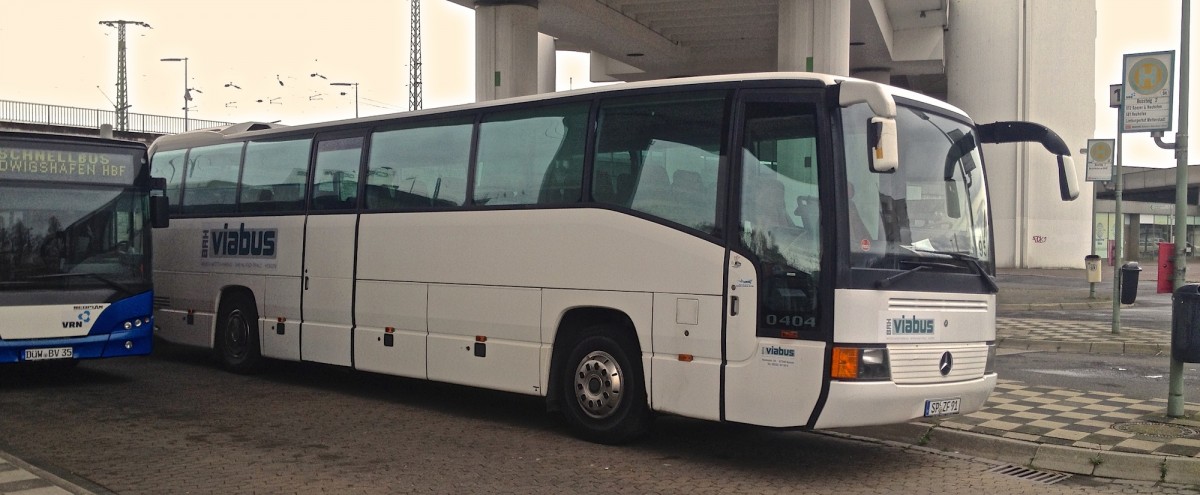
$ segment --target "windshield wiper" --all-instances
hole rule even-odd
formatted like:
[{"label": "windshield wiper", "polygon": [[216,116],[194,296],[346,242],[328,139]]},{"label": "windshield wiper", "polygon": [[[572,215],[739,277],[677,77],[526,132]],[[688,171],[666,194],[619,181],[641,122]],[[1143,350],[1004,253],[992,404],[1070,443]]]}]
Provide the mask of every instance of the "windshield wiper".
[{"label": "windshield wiper", "polygon": [[36,280],[57,279],[81,277],[85,277],[94,279],[122,292],[127,295],[134,295],[137,293],[133,288],[99,274],[88,272],[76,272],[72,273],[64,273],[29,277],[25,280]]},{"label": "windshield wiper", "polygon": [[906,277],[919,271],[925,270],[930,268],[929,264],[916,262],[919,263],[915,267],[888,277],[883,279],[877,280],[874,284],[875,288],[880,289],[888,287],[896,281],[902,278]]},{"label": "windshield wiper", "polygon": [[898,280],[906,277],[919,271],[926,270],[934,267],[950,269],[959,269],[960,267],[952,264],[936,261],[916,259],[900,259],[897,263],[912,265],[917,265],[912,268],[875,282],[874,286],[881,289],[889,286]]},{"label": "windshield wiper", "polygon": [[918,253],[925,253],[949,257],[955,260],[966,262],[971,266],[975,268],[986,286],[994,293],[999,292],[1000,289],[996,282],[995,278],[989,274],[983,265],[980,259],[974,256],[961,252],[928,250],[920,249],[921,250],[913,250]]}]

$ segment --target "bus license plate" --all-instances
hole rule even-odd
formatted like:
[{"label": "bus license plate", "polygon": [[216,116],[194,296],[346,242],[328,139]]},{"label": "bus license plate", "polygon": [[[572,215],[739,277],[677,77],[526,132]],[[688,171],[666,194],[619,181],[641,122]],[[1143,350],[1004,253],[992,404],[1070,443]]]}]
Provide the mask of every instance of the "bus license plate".
[{"label": "bus license plate", "polygon": [[924,416],[927,417],[956,414],[959,413],[960,398],[952,398],[950,399],[937,399],[929,400],[925,401]]},{"label": "bus license plate", "polygon": [[73,358],[73,348],[69,347],[63,347],[61,348],[49,348],[27,349],[24,352],[24,360],[29,361]]}]

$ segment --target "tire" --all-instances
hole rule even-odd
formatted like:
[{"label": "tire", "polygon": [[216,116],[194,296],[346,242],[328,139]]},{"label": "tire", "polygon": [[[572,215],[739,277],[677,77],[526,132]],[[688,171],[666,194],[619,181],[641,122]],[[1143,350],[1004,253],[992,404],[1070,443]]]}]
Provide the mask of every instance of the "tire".
[{"label": "tire", "polygon": [[594,328],[572,346],[561,368],[559,392],[562,412],[569,427],[578,438],[602,444],[622,444],[637,439],[649,430],[652,418],[647,402],[644,377],[640,360],[632,362],[636,347],[626,339],[605,328]]},{"label": "tire", "polygon": [[214,349],[223,368],[234,373],[247,374],[258,372],[263,368],[264,360],[261,354],[257,326],[258,316],[254,305],[245,297],[238,295],[228,295],[223,299],[217,318],[217,331]]}]

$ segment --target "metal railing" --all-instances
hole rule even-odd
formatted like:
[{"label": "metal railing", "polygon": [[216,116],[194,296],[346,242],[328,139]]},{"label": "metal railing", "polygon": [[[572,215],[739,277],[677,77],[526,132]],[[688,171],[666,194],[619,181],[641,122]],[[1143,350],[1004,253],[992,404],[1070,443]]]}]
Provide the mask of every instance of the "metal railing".
[{"label": "metal railing", "polygon": [[[97,128],[104,123],[116,126],[116,112],[112,110],[93,109],[34,103],[0,100],[0,121],[45,125],[88,128]],[[134,132],[165,134],[173,134],[202,128],[229,125],[229,122],[197,119],[187,119],[165,116],[134,113],[129,113],[127,131]]]}]

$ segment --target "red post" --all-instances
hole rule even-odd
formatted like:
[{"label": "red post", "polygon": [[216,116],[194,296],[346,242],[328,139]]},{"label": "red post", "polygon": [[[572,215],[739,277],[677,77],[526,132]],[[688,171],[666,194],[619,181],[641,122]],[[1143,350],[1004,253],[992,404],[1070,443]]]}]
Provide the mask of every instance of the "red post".
[{"label": "red post", "polygon": [[1174,263],[1174,243],[1159,242],[1158,258],[1157,293],[1173,293],[1174,289],[1173,285]]}]

